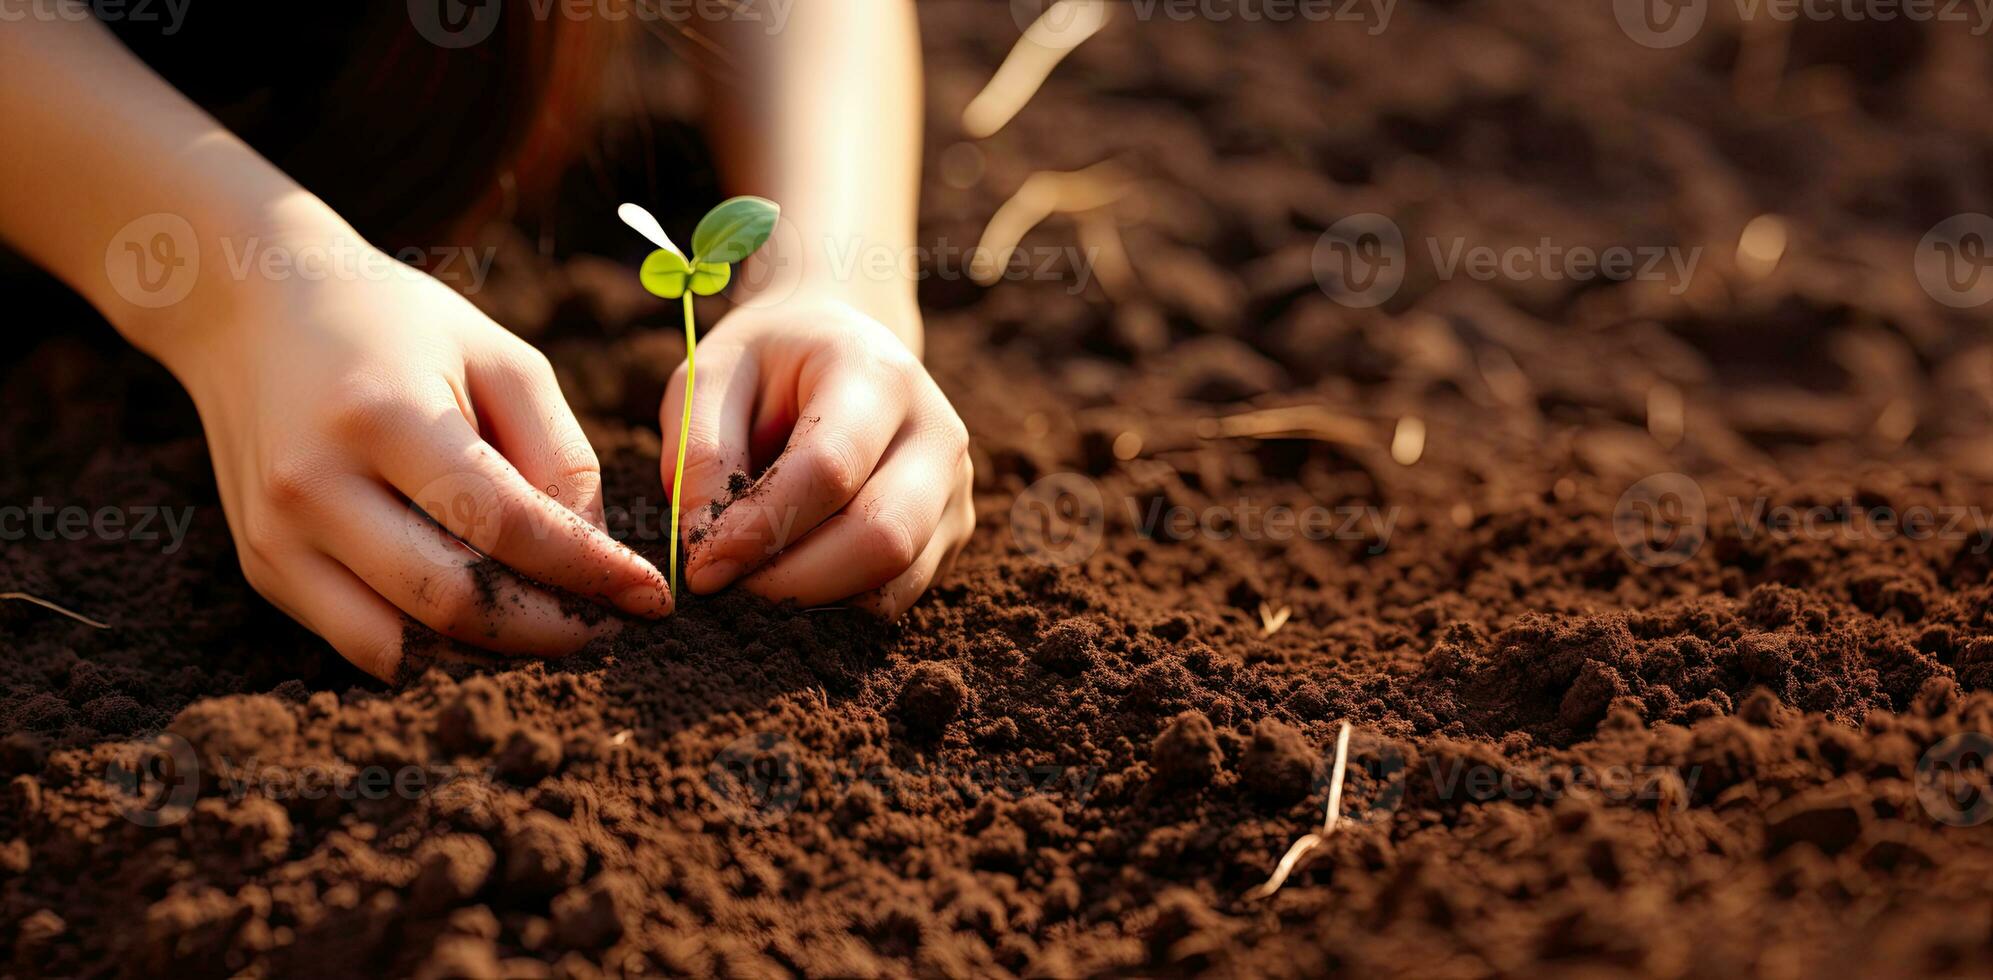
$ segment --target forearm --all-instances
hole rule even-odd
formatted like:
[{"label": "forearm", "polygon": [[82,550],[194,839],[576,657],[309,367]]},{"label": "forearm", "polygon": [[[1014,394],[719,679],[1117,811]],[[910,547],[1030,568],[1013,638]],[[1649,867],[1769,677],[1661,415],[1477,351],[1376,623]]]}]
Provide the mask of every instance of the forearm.
[{"label": "forearm", "polygon": [[716,42],[735,64],[715,66],[712,130],[730,190],[763,195],[778,202],[795,235],[784,230],[771,239],[765,262],[779,271],[770,283],[746,285],[743,298],[751,302],[756,289],[771,296],[809,295],[843,300],[884,322],[918,354],[923,346],[913,278],[906,273],[916,237],[921,131],[921,64],[913,5],[905,0],[809,1],[795,4],[786,23],[772,32],[767,24],[733,20],[713,26]]},{"label": "forearm", "polygon": [[[70,285],[138,346],[172,365],[169,353],[189,345],[195,310],[214,310],[225,298],[229,247],[240,249],[246,237],[335,222],[326,208],[144,65],[93,19],[24,19],[0,26],[0,130],[12,151],[0,155],[0,239]],[[165,287],[170,269],[195,269],[199,270]]]}]

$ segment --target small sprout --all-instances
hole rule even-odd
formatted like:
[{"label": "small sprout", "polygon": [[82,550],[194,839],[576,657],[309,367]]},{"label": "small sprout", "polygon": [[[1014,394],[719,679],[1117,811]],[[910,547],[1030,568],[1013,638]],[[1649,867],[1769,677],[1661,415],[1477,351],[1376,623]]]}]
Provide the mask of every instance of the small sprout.
[{"label": "small sprout", "polygon": [[762,247],[773,232],[780,210],[776,203],[760,197],[744,196],[729,199],[714,208],[699,222],[692,236],[693,253],[689,258],[676,247],[653,216],[635,203],[620,205],[618,217],[660,248],[645,259],[638,274],[645,290],[666,299],[682,299],[686,337],[687,376],[672,491],[670,534],[670,579],[674,595],[677,590],[677,560],[685,454],[696,373],[696,333],[692,297],[716,295],[731,282],[732,264],[743,260]]},{"label": "small sprout", "polygon": [[1258,609],[1259,615],[1262,621],[1262,635],[1269,637],[1278,632],[1290,619],[1292,610],[1290,606],[1283,606],[1276,610],[1265,602],[1260,602]]},{"label": "small sprout", "polygon": [[713,208],[698,224],[693,235],[694,259],[713,263],[730,264],[744,259],[760,248],[773,232],[779,213],[779,206],[763,198],[744,196],[730,199]]},{"label": "small sprout", "polygon": [[640,270],[640,280],[646,289],[656,295],[670,299],[677,299],[689,292],[695,295],[713,295],[725,288],[731,280],[731,266],[726,264],[702,263],[695,265],[688,264],[688,260],[678,253],[661,249],[648,256]]},{"label": "small sprout", "polygon": [[618,216],[630,227],[661,248],[682,256],[682,252],[670,239],[654,216],[642,207],[632,203],[624,203],[618,207]]}]

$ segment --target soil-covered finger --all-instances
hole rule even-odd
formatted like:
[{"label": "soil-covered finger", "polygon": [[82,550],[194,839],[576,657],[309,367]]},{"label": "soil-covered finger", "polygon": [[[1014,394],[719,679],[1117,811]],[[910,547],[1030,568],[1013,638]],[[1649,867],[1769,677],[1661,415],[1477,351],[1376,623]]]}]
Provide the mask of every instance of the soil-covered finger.
[{"label": "soil-covered finger", "polygon": [[465,543],[532,581],[578,595],[598,598],[632,614],[654,617],[669,614],[673,602],[663,575],[655,567],[584,518],[532,486],[498,451],[452,415],[417,440],[421,451],[386,453],[380,463],[385,478],[420,510]]},{"label": "soil-covered finger", "polygon": [[863,488],[898,433],[906,408],[908,394],[878,384],[863,372],[843,372],[813,391],[784,450],[752,487],[715,519],[687,561],[688,581],[697,592],[714,592],[760,567],[809,534],[827,518],[844,508]]},{"label": "soil-covered finger", "polygon": [[[444,636],[494,652],[521,655],[564,655],[614,628],[615,619],[597,605],[556,594],[514,573],[496,560],[450,547],[457,542],[418,512],[398,504],[383,490],[355,494],[353,504],[343,513],[349,522],[322,537],[320,546],[401,611]],[[430,537],[430,547],[405,550],[380,546],[380,542],[419,541]]]}]

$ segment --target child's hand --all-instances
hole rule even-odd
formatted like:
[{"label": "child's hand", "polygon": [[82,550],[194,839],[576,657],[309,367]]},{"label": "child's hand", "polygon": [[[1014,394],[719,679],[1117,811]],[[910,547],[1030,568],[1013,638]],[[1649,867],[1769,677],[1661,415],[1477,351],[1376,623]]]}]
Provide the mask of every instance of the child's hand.
[{"label": "child's hand", "polygon": [[628,613],[661,617],[673,607],[660,572],[603,532],[599,463],[562,397],[546,358],[436,281],[397,264],[392,275],[235,283],[216,293],[227,307],[184,317],[186,331],[167,359],[195,397],[208,437],[223,503],[247,579],[271,602],[321,635],[358,666],[385,679],[400,660],[403,613],[458,641],[504,653],[550,655],[571,652],[601,630],[563,613],[555,595],[522,582],[492,583],[468,569],[477,556],[424,521],[411,502],[479,551],[534,581],[608,601]]},{"label": "child's hand", "polygon": [[[967,429],[908,346],[882,324],[841,302],[814,300],[736,310],[699,343],[684,488],[688,584],[694,592],[711,593],[738,581],[757,595],[813,607],[845,600],[889,619],[905,611],[955,555],[975,527]],[[758,482],[714,521],[710,503],[727,499],[729,478],[778,450],[782,451]],[[662,405],[663,432],[671,439],[679,432],[686,371],[681,364]],[[676,446],[666,444],[664,483],[669,488]]]}]

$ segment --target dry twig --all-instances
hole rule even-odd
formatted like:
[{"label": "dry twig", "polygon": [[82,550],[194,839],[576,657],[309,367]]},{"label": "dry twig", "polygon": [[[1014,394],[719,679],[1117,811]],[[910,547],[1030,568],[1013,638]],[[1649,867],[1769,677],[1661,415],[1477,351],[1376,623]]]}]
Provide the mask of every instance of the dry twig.
[{"label": "dry twig", "polygon": [[973,138],[987,138],[1001,129],[1030,101],[1054,69],[1073,49],[1096,33],[1104,25],[1110,12],[1105,0],[1061,0],[1043,13],[1025,32],[984,89],[967,105],[962,116],[964,128]]},{"label": "dry twig", "polygon": [[1226,417],[1202,419],[1198,424],[1198,435],[1207,439],[1240,437],[1262,439],[1308,438],[1337,445],[1368,448],[1376,445],[1376,439],[1369,424],[1357,417],[1341,414],[1320,405],[1297,405],[1251,411]]},{"label": "dry twig", "polygon": [[1321,830],[1303,836],[1294,843],[1282,858],[1268,881],[1247,894],[1248,899],[1260,899],[1273,895],[1312,851],[1326,840],[1339,823],[1341,815],[1341,799],[1344,782],[1348,744],[1352,729],[1350,724],[1346,719],[1341,726],[1336,743],[1329,795]]},{"label": "dry twig", "polygon": [[101,630],[111,629],[109,624],[98,621],[68,609],[50,601],[22,592],[0,593],[0,601],[11,600],[26,601]]},{"label": "dry twig", "polygon": [[1029,176],[1011,198],[1001,205],[986,226],[970,269],[973,279],[984,286],[999,281],[1024,236],[1052,214],[1086,212],[1111,205],[1127,193],[1131,185],[1123,170],[1111,160],[1075,172],[1036,172]]}]

